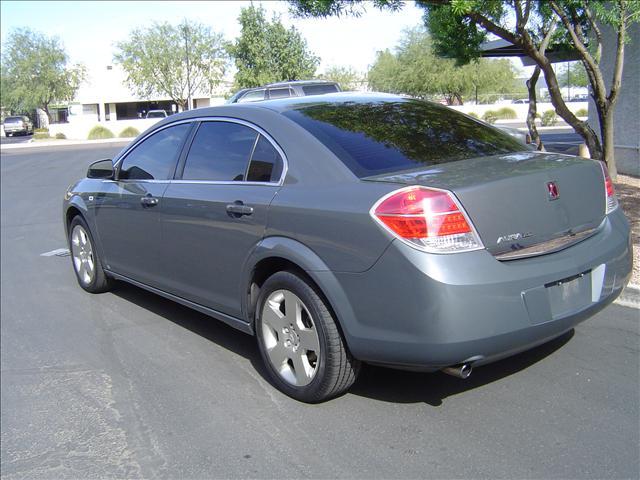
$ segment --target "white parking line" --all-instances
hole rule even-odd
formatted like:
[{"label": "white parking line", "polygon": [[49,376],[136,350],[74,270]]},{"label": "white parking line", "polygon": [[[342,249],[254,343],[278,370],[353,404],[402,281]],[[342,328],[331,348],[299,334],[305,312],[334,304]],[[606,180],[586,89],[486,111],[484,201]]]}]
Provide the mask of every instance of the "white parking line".
[{"label": "white parking line", "polygon": [[70,255],[70,253],[69,249],[65,248],[61,248],[40,254],[40,256],[48,257],[53,256],[65,257]]}]

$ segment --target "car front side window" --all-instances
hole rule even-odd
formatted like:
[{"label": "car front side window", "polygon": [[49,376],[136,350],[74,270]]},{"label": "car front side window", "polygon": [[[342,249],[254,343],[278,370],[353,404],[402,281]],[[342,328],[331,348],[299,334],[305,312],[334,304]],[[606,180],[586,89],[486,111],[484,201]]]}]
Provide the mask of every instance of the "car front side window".
[{"label": "car front side window", "polygon": [[166,180],[172,177],[176,162],[191,125],[186,123],[165,128],[151,135],[136,146],[126,156],[122,162],[119,173],[119,180]]},{"label": "car front side window", "polygon": [[258,136],[256,131],[246,126],[236,123],[215,121],[213,122],[204,122],[200,125],[189,150],[182,175],[182,180],[227,181],[245,181],[245,173]]}]

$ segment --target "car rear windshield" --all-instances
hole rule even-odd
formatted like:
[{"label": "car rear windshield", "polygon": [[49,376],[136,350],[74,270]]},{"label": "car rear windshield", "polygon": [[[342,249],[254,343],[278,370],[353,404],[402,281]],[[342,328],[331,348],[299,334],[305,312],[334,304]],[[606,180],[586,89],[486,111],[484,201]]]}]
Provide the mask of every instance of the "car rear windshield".
[{"label": "car rear windshield", "polygon": [[6,124],[14,123],[18,123],[23,122],[23,118],[21,117],[7,117],[4,122]]},{"label": "car rear windshield", "polygon": [[395,102],[369,102],[321,103],[283,112],[283,114],[303,127],[325,145],[359,178],[380,174],[458,161],[470,158],[515,152],[525,149],[524,145],[505,133],[441,105],[417,100],[402,100]]},{"label": "car rear windshield", "polygon": [[319,84],[317,85],[311,85],[303,86],[302,89],[305,95],[317,95],[329,93],[335,93],[339,91],[339,90],[335,84]]}]

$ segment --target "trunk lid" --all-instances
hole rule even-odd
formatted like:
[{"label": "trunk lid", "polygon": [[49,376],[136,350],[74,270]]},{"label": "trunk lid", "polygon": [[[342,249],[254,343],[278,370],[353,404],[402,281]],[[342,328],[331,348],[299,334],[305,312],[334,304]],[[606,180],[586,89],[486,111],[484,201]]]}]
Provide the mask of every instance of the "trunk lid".
[{"label": "trunk lid", "polygon": [[605,215],[605,186],[601,168],[597,162],[567,155],[532,152],[520,152],[510,154],[476,158],[408,171],[379,175],[362,179],[366,181],[387,182],[441,188],[452,191],[460,201],[473,223],[486,249],[501,260],[508,260],[557,251],[590,236],[602,222]]}]

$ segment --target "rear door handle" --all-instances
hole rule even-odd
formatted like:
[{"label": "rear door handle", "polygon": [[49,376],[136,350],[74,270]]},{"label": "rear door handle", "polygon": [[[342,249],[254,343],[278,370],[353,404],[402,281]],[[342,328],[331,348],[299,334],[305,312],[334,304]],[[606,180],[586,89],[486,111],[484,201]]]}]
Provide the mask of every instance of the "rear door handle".
[{"label": "rear door handle", "polygon": [[252,207],[245,205],[241,201],[237,201],[232,204],[228,204],[226,207],[226,210],[229,215],[235,218],[238,218],[242,216],[247,216],[252,215],[254,210]]},{"label": "rear door handle", "polygon": [[159,199],[154,197],[150,194],[146,195],[148,196],[141,197],[140,202],[143,206],[144,207],[151,207],[156,205],[159,203]]}]

